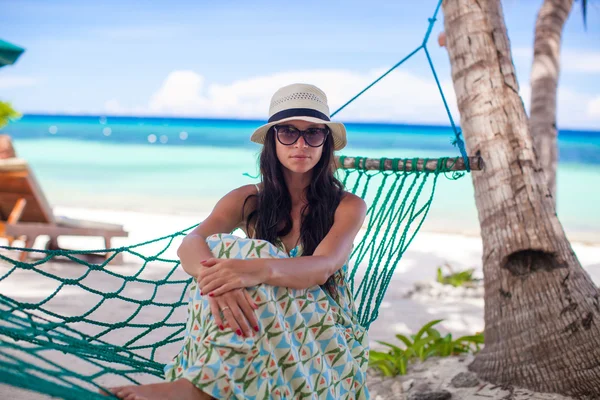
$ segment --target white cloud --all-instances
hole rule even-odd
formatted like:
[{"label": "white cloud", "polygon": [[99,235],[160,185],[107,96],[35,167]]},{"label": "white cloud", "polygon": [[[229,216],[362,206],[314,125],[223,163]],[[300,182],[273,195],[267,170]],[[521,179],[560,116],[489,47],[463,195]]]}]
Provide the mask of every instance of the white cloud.
[{"label": "white cloud", "polygon": [[[557,96],[557,125],[563,129],[569,128],[578,129],[600,129],[600,96],[595,97],[589,94],[579,92],[570,87],[559,86]],[[531,101],[531,89],[529,81],[524,81],[520,88],[520,94],[529,116]]]},{"label": "white cloud", "polygon": [[[193,71],[174,71],[169,74],[157,92],[152,95],[147,106],[131,108],[124,107],[115,99],[105,102],[105,111],[109,113],[223,117],[250,118],[266,119],[271,96],[279,87],[295,82],[305,82],[314,84],[324,90],[328,95],[331,113],[333,112],[383,73],[383,69],[362,73],[345,70],[322,69],[314,70],[281,72],[271,75],[254,77],[225,84],[208,84],[203,76]],[[423,123],[447,123],[448,119],[439,93],[433,77],[422,77],[397,69],[365,93],[340,113],[338,117],[345,120],[418,122]],[[445,81],[442,86],[453,115],[457,119],[455,95],[451,83]]]},{"label": "white cloud", "polygon": [[[600,73],[600,52],[596,51],[580,49],[563,49],[561,51],[561,57],[560,66],[561,72],[570,73],[579,73],[596,74]],[[532,64],[533,58],[533,47],[516,47],[512,49],[512,54],[514,58],[519,58],[523,61],[527,61]]]},{"label": "white cloud", "polygon": [[192,71],[175,71],[170,73],[158,91],[152,95],[149,104],[149,110],[151,113],[184,114],[192,114],[198,112],[207,107],[207,100],[201,94],[204,82],[204,78],[198,74]]},{"label": "white cloud", "polygon": [[590,100],[587,105],[587,113],[590,117],[594,117],[600,120],[600,96],[598,96],[593,99]]},{"label": "white cloud", "polygon": [[36,78],[25,76],[2,76],[0,79],[0,89],[5,89],[21,87],[34,86],[37,82]]},{"label": "white cloud", "polygon": [[[104,113],[115,115],[166,115],[196,117],[251,118],[266,119],[271,96],[279,87],[295,82],[305,82],[315,84],[327,93],[332,113],[383,73],[383,69],[361,73],[347,70],[320,69],[322,70],[289,71],[266,76],[258,76],[225,84],[207,83],[203,76],[193,71],[173,71],[166,78],[160,87],[150,98],[146,105],[124,106],[116,98],[105,102]],[[448,124],[448,118],[433,77],[416,75],[406,71],[397,70],[388,75],[333,118],[345,121],[368,121],[436,124]],[[557,121],[560,128],[579,128],[598,129],[600,125],[600,97],[582,93],[562,85],[558,90]],[[456,104],[455,94],[451,82],[447,81],[441,83],[455,122],[460,120]],[[530,106],[531,92],[529,81],[521,83],[520,94],[528,111]]]},{"label": "white cloud", "polygon": [[573,128],[596,129],[600,128],[600,100],[597,96],[595,100],[593,95],[578,92],[568,87],[559,87],[557,97],[557,123],[559,127],[566,128]]},{"label": "white cloud", "polygon": [[561,56],[561,67],[563,71],[596,74],[600,73],[600,52],[565,50]]}]

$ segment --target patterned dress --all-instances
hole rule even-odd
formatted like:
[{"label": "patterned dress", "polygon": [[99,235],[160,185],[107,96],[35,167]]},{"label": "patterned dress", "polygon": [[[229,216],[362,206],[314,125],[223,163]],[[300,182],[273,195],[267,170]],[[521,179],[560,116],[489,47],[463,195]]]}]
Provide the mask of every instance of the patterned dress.
[{"label": "patterned dress", "polygon": [[[182,349],[165,368],[166,380],[171,381],[181,378],[187,379],[204,392],[219,399],[369,399],[369,394],[366,385],[366,371],[368,364],[368,339],[366,330],[358,324],[351,293],[346,278],[348,269],[346,265],[334,275],[338,295],[335,300],[319,286],[303,289],[293,289],[262,284],[248,289],[259,308],[255,311],[259,321],[259,331],[252,337],[240,337],[227,325],[222,332],[214,322],[208,300],[200,294],[196,282],[191,285],[187,325]],[[263,240],[241,238],[233,235],[221,234],[208,237],[207,242],[215,257],[244,259],[273,257],[280,258],[301,256],[301,246],[297,247],[287,254],[281,240],[277,246]]]}]

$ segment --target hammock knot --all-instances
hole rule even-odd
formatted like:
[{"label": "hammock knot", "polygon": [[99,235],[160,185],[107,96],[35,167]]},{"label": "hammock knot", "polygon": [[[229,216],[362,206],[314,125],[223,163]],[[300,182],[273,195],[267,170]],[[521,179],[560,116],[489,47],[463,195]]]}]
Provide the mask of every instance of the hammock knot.
[{"label": "hammock knot", "polygon": [[24,262],[15,262],[14,264],[15,268],[27,270],[30,270],[34,268],[34,267],[32,264]]}]

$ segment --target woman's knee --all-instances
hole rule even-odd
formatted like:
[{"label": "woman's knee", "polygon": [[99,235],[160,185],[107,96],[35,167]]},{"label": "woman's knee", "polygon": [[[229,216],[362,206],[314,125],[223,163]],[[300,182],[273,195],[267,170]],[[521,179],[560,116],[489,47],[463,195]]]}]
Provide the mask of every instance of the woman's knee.
[{"label": "woman's knee", "polygon": [[283,258],[287,256],[272,243],[261,239],[242,238],[231,234],[220,233],[209,236],[206,240],[209,247],[215,258],[236,258],[240,259],[255,258]]}]

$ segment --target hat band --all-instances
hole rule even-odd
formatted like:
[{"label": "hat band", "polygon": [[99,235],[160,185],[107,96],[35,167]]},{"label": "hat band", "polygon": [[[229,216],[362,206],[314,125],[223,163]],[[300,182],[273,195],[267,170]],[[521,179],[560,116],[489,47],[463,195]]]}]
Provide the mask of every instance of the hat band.
[{"label": "hat band", "polygon": [[268,123],[274,122],[283,119],[291,117],[313,117],[321,119],[326,121],[330,121],[330,118],[325,114],[319,111],[313,109],[303,108],[291,108],[293,109],[288,109],[278,112],[273,115],[268,119]]}]

